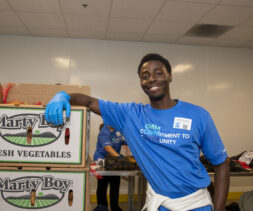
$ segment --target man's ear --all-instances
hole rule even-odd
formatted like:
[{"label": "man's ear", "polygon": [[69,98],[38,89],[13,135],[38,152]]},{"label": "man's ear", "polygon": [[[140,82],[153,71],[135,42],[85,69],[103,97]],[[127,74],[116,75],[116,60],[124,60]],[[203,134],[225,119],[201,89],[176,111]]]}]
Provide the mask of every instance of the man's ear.
[{"label": "man's ear", "polygon": [[170,73],[168,73],[168,82],[172,82],[172,74]]}]

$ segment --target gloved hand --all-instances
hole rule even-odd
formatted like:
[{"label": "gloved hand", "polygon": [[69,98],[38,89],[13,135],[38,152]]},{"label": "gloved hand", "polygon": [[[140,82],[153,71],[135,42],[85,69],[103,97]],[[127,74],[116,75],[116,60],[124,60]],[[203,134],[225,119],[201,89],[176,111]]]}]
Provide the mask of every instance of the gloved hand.
[{"label": "gloved hand", "polygon": [[70,108],[71,110],[70,102],[69,102],[71,98],[70,97],[66,92],[62,91],[60,92],[58,92],[50,101],[47,105],[46,107],[45,114],[46,121],[49,123],[51,123],[58,126],[59,125],[63,124],[63,111],[65,108],[66,112],[66,117],[69,118],[70,114]]}]

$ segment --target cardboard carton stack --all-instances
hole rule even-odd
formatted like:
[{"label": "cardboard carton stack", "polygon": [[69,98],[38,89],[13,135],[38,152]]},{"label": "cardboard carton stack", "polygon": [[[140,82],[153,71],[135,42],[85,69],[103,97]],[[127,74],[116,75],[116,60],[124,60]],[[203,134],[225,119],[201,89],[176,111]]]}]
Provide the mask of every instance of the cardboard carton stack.
[{"label": "cardboard carton stack", "polygon": [[[64,125],[57,127],[47,124],[44,114],[45,106],[50,99],[58,92],[63,90],[70,93],[79,93],[90,94],[90,89],[86,86],[81,87],[68,85],[19,84],[11,87],[8,93],[7,102],[13,102],[10,104],[0,104],[0,189],[1,194],[0,199],[0,210],[7,210],[11,211],[25,209],[42,209],[47,211],[60,210],[76,210],[89,211],[89,170],[87,163],[89,156],[89,145],[88,141],[89,131],[89,114],[85,107],[71,107],[71,118],[65,121]],[[6,98],[5,93],[1,91],[0,99],[0,103]],[[5,88],[0,85],[0,89]],[[33,104],[42,104],[40,105],[31,105]]]}]

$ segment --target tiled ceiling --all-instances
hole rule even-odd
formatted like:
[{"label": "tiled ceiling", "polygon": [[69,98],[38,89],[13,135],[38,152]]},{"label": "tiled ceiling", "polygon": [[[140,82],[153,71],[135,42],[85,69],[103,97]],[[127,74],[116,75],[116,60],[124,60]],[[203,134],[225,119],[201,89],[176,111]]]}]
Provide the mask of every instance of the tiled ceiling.
[{"label": "tiled ceiling", "polygon": [[[84,38],[111,40],[121,40],[143,42],[156,42],[182,44],[221,46],[253,48],[253,0],[0,0],[0,34],[5,35],[21,35],[55,37]],[[205,24],[226,26],[229,30],[222,34],[214,37],[190,35],[186,32],[197,25]]]}]

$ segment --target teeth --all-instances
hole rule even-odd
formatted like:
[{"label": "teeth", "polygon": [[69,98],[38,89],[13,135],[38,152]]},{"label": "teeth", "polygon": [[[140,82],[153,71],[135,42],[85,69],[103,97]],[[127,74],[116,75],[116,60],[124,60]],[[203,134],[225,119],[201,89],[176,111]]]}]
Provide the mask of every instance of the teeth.
[{"label": "teeth", "polygon": [[160,88],[158,87],[152,87],[148,90],[152,91],[156,91]]}]

